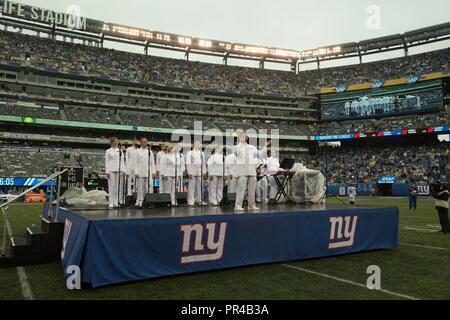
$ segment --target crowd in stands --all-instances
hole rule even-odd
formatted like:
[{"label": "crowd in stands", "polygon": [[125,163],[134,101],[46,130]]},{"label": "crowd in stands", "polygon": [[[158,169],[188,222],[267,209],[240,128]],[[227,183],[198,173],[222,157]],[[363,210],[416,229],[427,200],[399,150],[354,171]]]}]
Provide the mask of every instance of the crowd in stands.
[{"label": "crowd in stands", "polygon": [[[434,183],[439,180],[446,183],[450,183],[450,143],[441,143],[433,145],[372,147],[368,148],[346,148],[323,151],[316,155],[304,154],[296,156],[298,161],[303,163],[306,167],[319,170],[326,175],[329,183],[376,183],[381,176],[397,176],[399,183]],[[11,147],[0,147],[0,177],[37,177],[46,176],[56,166],[62,165],[83,166],[86,173],[94,172],[104,176],[104,150],[97,149],[77,150],[57,148]]]},{"label": "crowd in stands", "polygon": [[369,83],[386,80],[419,75],[441,71],[450,70],[450,48],[442,50],[399,58],[375,62],[336,68],[331,68],[301,72],[300,74],[307,87],[335,87],[339,85],[344,85],[364,83]]},{"label": "crowd in stands", "polygon": [[49,71],[62,72],[139,82],[143,81],[158,85],[179,88],[188,88],[201,90],[252,95],[268,95],[290,97],[302,96],[309,91],[328,86],[377,81],[433,72],[450,70],[450,49],[443,50],[402,58],[352,66],[300,72],[298,75],[292,72],[239,67],[164,58],[76,44],[1,31],[0,36],[0,63],[7,62]]},{"label": "crowd in stands", "polygon": [[60,112],[58,106],[51,105],[47,104],[46,105],[33,103],[22,102],[15,100],[4,99],[0,99],[0,114],[5,115],[11,116],[26,117],[41,118],[50,119],[60,119]]},{"label": "crowd in stands", "polygon": [[399,178],[398,183],[434,183],[438,181],[450,183],[450,146],[447,142],[430,146],[429,145],[411,146],[406,147],[402,146],[359,148],[346,148],[324,151],[314,156],[308,154],[299,158],[308,168],[319,170],[328,176],[329,183],[376,183],[381,176],[395,176]]},{"label": "crowd in stands", "polygon": [[104,151],[98,150],[83,151],[77,150],[57,148],[21,147],[0,147],[0,177],[44,177],[50,175],[53,171],[55,167],[64,166],[78,166],[82,164],[86,172],[104,172]]},{"label": "crowd in stands", "polygon": [[377,119],[352,120],[329,122],[321,122],[310,126],[310,130],[316,135],[346,134],[353,133],[366,133],[390,130],[419,129],[444,126],[445,125],[450,125],[450,109],[447,105],[445,109],[437,113],[418,115],[414,115],[390,117]]}]

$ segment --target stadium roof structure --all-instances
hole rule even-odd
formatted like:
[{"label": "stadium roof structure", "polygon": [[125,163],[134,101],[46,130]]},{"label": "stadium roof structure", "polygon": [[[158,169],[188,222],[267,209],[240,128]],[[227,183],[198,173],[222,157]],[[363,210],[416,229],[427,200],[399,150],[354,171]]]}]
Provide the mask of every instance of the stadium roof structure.
[{"label": "stadium roof structure", "polygon": [[263,69],[265,62],[279,63],[291,65],[291,70],[297,72],[299,64],[316,63],[320,66],[319,62],[347,58],[358,57],[362,63],[362,56],[397,50],[404,50],[407,56],[409,48],[450,39],[450,22],[419,29],[404,33],[350,43],[339,44],[306,50],[286,49],[216,40],[188,36],[144,29],[82,17],[76,12],[76,7],[69,13],[62,13],[47,9],[31,6],[8,0],[0,0],[0,25],[50,34],[49,35],[54,39],[58,36],[86,41],[103,47],[104,40],[142,46],[148,55],[150,48],[154,48],[182,52],[189,61],[189,54],[197,54],[221,57],[226,65],[229,59],[240,59],[258,61]]}]

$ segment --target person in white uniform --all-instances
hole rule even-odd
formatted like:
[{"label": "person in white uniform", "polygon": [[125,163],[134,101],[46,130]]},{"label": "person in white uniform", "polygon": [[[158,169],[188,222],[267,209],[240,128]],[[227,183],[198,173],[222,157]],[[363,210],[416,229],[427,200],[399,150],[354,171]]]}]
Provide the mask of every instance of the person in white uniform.
[{"label": "person in white uniform", "polygon": [[261,202],[267,203],[268,201],[267,197],[268,193],[268,185],[267,178],[268,172],[265,159],[258,158],[257,171],[257,173],[259,180],[257,183],[256,202],[259,203],[263,203]]},{"label": "person in white uniform", "polygon": [[228,179],[227,178],[228,189],[228,193],[235,194],[237,191],[237,183],[236,168],[237,158],[235,153],[230,153],[225,159],[225,173]]},{"label": "person in white uniform", "polygon": [[204,153],[202,150],[202,145],[200,141],[195,141],[193,145],[193,150],[188,152],[186,156],[186,166],[189,178],[188,201],[188,206],[193,206],[202,202],[202,180],[207,173]]},{"label": "person in white uniform", "polygon": [[136,181],[135,176],[136,164],[136,160],[138,148],[139,141],[136,139],[133,140],[133,145],[128,148],[127,149],[126,153],[127,177],[127,193],[129,196],[133,194],[133,192],[136,192]]},{"label": "person in white uniform", "polygon": [[156,173],[156,169],[154,157],[153,153],[150,147],[146,138],[142,138],[140,142],[141,142],[141,149],[138,150],[136,154],[136,172],[135,170],[136,177],[137,195],[137,199],[136,206],[142,207],[143,202],[146,194],[153,194],[153,178]]},{"label": "person in white uniform", "polygon": [[235,211],[238,212],[244,211],[243,206],[243,202],[246,191],[248,190],[248,202],[249,210],[256,211],[260,209],[256,205],[256,198],[255,200],[256,192],[257,176],[256,168],[257,170],[258,157],[265,159],[267,156],[267,147],[271,145],[270,139],[263,150],[259,151],[256,147],[249,145],[247,141],[248,137],[246,133],[240,133],[239,144],[235,146],[233,151],[236,155],[237,159],[236,166],[236,175],[238,176],[237,185],[237,193],[235,207]]},{"label": "person in white uniform", "polygon": [[215,206],[219,205],[223,198],[224,176],[224,166],[223,147],[219,145],[215,150],[213,155],[209,158],[207,163],[208,167],[209,179],[209,204]]},{"label": "person in white uniform", "polygon": [[355,187],[349,187],[348,190],[349,203],[350,205],[354,205],[356,204],[356,200],[357,192]]},{"label": "person in white uniform", "polygon": [[155,166],[156,164],[156,177],[161,180],[160,181],[159,189],[159,193],[165,193],[163,192],[164,188],[164,183],[162,179],[161,178],[161,163],[165,160],[163,160],[166,155],[167,151],[167,145],[162,145],[160,150],[156,155],[156,161]]},{"label": "person in white uniform", "polygon": [[118,139],[114,137],[110,139],[111,148],[105,151],[105,166],[106,176],[108,180],[109,204],[109,208],[116,208],[120,206],[124,201],[124,191],[123,193],[126,168],[125,161],[125,156],[121,152]]},{"label": "person in white uniform", "polygon": [[168,149],[168,154],[164,158],[164,160],[161,164],[161,170],[162,178],[164,181],[164,193],[170,194],[171,200],[172,205],[176,205],[176,189],[175,182],[178,186],[180,181],[181,181],[185,171],[185,163],[184,158],[181,153],[180,155],[181,147],[177,146],[173,147],[171,145]]},{"label": "person in white uniform", "polygon": [[275,199],[276,196],[278,192],[278,186],[274,177],[274,176],[278,174],[280,169],[280,162],[276,151],[274,150],[270,150],[269,153],[269,157],[266,161],[267,173],[267,183],[270,189],[269,198],[270,199]]}]

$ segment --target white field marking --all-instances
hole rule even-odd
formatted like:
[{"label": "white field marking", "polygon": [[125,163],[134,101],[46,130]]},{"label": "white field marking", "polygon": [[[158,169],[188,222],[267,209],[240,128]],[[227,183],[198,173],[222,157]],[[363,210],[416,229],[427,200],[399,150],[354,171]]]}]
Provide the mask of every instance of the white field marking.
[{"label": "white field marking", "polygon": [[418,228],[438,230],[442,229],[441,228],[440,226],[434,225],[428,224],[430,225],[416,225],[400,224],[400,228],[401,227]]},{"label": "white field marking", "polygon": [[[366,285],[349,280],[317,272],[299,267],[294,266],[285,264],[282,264],[282,266],[295,270],[300,271],[314,275],[326,278],[345,283],[362,288],[369,290]],[[390,295],[398,297],[409,300],[421,300],[421,299],[411,296],[406,295],[399,293],[383,289],[379,290],[376,290],[376,292],[381,292]]]},{"label": "white field marking", "polygon": [[406,230],[415,231],[421,233],[436,233],[437,231],[435,229],[423,228],[408,227],[404,227],[402,228]]},{"label": "white field marking", "polygon": [[421,248],[433,250],[444,251],[446,251],[450,252],[450,248],[434,247],[432,246],[420,245],[408,243],[399,243],[399,245],[403,246],[407,246]]},{"label": "white field marking", "polygon": [[[26,272],[24,267],[17,267],[17,272],[19,280],[21,286],[22,294],[25,300],[34,300],[34,299],[28,279]],[[9,235],[12,236],[13,234],[11,226],[8,220],[7,223],[7,227]]]}]

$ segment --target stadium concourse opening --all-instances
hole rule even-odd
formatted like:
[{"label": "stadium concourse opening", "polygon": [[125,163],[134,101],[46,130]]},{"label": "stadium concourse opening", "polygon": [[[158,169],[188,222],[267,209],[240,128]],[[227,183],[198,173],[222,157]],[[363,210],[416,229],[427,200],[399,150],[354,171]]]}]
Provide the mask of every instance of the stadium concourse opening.
[{"label": "stadium concourse opening", "polygon": [[393,195],[393,187],[392,183],[379,183],[378,185],[379,195],[381,196],[385,196],[389,197]]}]

